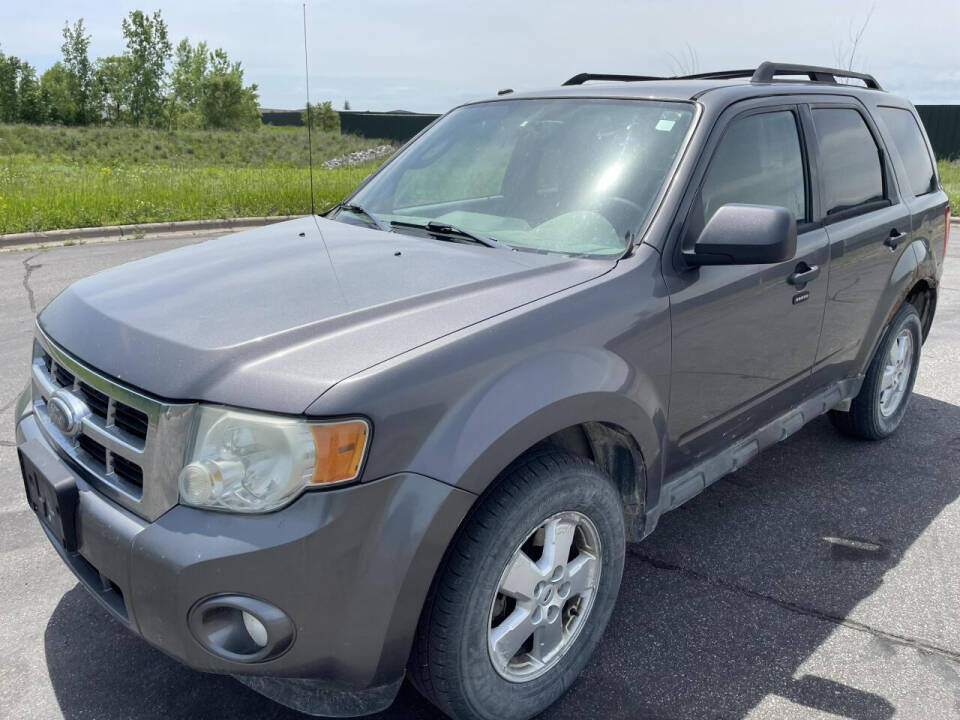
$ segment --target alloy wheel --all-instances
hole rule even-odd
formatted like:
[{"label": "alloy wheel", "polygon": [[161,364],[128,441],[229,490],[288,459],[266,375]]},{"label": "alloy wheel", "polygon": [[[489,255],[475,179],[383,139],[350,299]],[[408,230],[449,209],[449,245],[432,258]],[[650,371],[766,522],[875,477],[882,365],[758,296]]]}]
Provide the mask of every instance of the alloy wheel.
[{"label": "alloy wheel", "polygon": [[879,404],[880,413],[884,417],[889,417],[897,411],[902,403],[909,384],[913,361],[913,337],[909,329],[905,328],[900,331],[891,347],[887,356],[881,381]]},{"label": "alloy wheel", "polygon": [[534,529],[514,552],[501,576],[491,608],[488,635],[488,648],[491,661],[499,675],[510,682],[526,682],[542,675],[556,665],[575,641],[593,606],[601,570],[601,545],[597,529],[586,515],[572,510],[552,515]]}]

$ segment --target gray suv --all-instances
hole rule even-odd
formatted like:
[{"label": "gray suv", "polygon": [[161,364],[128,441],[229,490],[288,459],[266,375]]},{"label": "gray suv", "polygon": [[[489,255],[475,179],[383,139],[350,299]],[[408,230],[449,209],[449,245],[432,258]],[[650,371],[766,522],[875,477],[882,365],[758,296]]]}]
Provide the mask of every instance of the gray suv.
[{"label": "gray suv", "polygon": [[454,719],[529,719],[568,689],[598,646],[617,598],[626,544],[652,533],[660,517],[825,412],[841,432],[873,441],[891,434],[903,419],[935,307],[949,227],[949,210],[926,137],[912,104],[883,91],[873,77],[826,68],[765,63],[756,69],[667,78],[582,74],[554,90],[501,96],[457,108],[427,128],[331,212],[180,249],[99,273],[67,288],[38,315],[30,384],[16,408],[16,436],[28,500],[63,560],[115,620],[192,668],[229,675],[283,704],[318,715],[364,714],[388,707],[405,677]]}]

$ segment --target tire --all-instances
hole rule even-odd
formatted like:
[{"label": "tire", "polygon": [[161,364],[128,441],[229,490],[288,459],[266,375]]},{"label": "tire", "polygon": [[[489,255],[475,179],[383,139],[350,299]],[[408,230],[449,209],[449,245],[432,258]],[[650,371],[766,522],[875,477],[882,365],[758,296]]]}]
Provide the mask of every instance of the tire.
[{"label": "tire", "polygon": [[[553,449],[535,452],[512,464],[464,524],[439,570],[422,614],[410,663],[410,676],[415,686],[428,700],[456,720],[525,720],[544,710],[570,687],[599,643],[614,606],[622,576],[625,547],[624,520],[620,496],[613,483],[595,464],[581,457]],[[541,623],[543,644],[534,647],[532,635],[511,659],[509,649],[501,653],[490,649],[495,637],[505,638],[498,648],[509,648],[510,633],[494,636],[520,617]],[[552,556],[563,556],[562,549],[549,555],[537,545],[552,546],[545,538],[573,538],[563,574],[533,575],[519,572],[542,551],[538,561],[546,568]],[[586,586],[582,569],[590,567],[594,589],[574,596],[571,582]],[[539,579],[534,589],[513,594],[514,577]],[[555,639],[558,626],[561,639],[552,656],[544,648],[554,647],[544,639]],[[498,593],[509,585],[514,598]],[[524,628],[511,636],[517,638],[530,626],[517,621]],[[496,654],[500,670],[493,665]]]},{"label": "tire", "polygon": [[[830,418],[835,427],[844,434],[868,440],[878,440],[887,437],[899,427],[908,406],[919,365],[922,336],[922,328],[918,310],[912,305],[906,302],[896,313],[883,340],[878,347],[869,367],[859,393],[853,401],[849,412],[831,411]],[[902,343],[906,343],[909,360],[898,367],[894,362]],[[887,386],[892,371],[897,383],[892,390]]]}]

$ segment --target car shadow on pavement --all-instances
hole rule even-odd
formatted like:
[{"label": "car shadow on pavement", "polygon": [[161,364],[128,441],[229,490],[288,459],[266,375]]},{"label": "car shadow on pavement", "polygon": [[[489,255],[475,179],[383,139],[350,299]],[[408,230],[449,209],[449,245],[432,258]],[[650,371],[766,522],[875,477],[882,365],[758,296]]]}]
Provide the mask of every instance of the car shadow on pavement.
[{"label": "car shadow on pavement", "polygon": [[[848,617],[860,601],[870,596],[942,509],[960,496],[960,407],[916,395],[898,434],[877,444],[840,437],[823,417],[661,520],[660,526],[645,542],[629,547],[622,589],[611,624],[597,653],[566,696],[540,717],[544,720],[565,718],[696,719],[711,717],[740,718],[769,695],[840,717],[881,720],[894,716],[894,706],[884,697],[800,671],[805,661]],[[287,718],[306,717],[274,704],[228,677],[206,675],[186,668],[125,630],[77,586],[63,597],[49,621],[45,635],[46,665],[65,718]],[[377,716],[384,720],[442,718],[406,683],[393,707]],[[853,629],[870,634],[880,650],[899,639],[867,624]]]}]

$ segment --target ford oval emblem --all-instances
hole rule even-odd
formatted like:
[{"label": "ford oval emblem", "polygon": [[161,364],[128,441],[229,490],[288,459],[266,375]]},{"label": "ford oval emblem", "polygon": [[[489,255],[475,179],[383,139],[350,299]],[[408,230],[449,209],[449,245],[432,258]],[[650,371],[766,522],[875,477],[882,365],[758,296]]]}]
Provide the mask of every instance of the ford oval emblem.
[{"label": "ford oval emblem", "polygon": [[82,420],[91,412],[84,402],[62,389],[57,391],[47,404],[47,410],[51,423],[62,433],[68,437],[74,437],[79,434],[82,427]]}]

